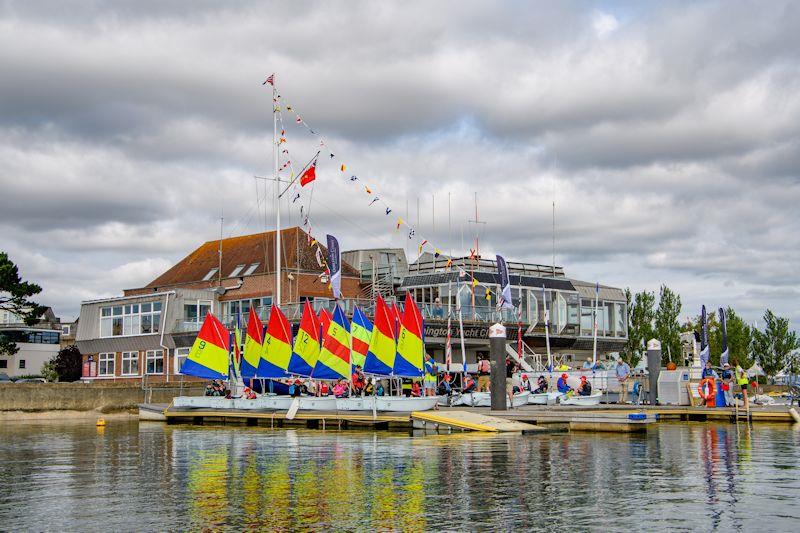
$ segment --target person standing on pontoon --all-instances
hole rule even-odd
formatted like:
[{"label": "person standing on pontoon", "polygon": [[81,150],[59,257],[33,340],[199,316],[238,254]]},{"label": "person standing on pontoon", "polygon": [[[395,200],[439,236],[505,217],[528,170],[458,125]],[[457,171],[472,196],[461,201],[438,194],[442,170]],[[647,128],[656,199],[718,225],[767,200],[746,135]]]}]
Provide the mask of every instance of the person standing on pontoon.
[{"label": "person standing on pontoon", "polygon": [[513,377],[514,373],[518,371],[518,366],[516,362],[510,358],[506,358],[506,392],[508,396],[509,402],[509,408],[513,408],[513,400],[514,390]]},{"label": "person standing on pontoon", "polygon": [[425,353],[424,366],[425,373],[424,376],[424,384],[425,396],[436,396],[437,377],[438,371],[436,363],[430,354]]},{"label": "person standing on pontoon", "polygon": [[490,363],[487,357],[483,357],[478,360],[477,366],[478,382],[478,392],[489,392],[490,388]]},{"label": "person standing on pontoon", "polygon": [[617,379],[619,383],[619,396],[618,403],[622,404],[626,403],[627,397],[628,381],[631,371],[630,367],[621,357],[617,359],[617,363],[615,371]]}]

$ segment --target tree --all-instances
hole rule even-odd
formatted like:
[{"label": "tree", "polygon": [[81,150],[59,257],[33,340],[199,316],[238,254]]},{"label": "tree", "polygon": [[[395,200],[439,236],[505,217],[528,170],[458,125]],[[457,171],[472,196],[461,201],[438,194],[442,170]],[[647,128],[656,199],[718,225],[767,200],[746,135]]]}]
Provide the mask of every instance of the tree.
[{"label": "tree", "polygon": [[655,336],[661,341],[662,349],[662,363],[665,364],[671,360],[680,360],[681,351],[680,334],[680,325],[678,319],[681,308],[681,300],[679,296],[665,285],[662,285],[659,294],[659,305],[654,317],[655,329]]},{"label": "tree", "polygon": [[[637,365],[646,350],[646,343],[654,336],[653,329],[653,322],[655,318],[655,294],[652,292],[643,291],[636,294],[633,299],[633,303],[629,305],[629,316],[628,339],[623,354],[623,358],[632,366]],[[628,296],[630,291],[627,291]]]},{"label": "tree", "polygon": [[790,352],[800,346],[796,332],[789,332],[789,319],[777,316],[768,308],[763,316],[765,324],[764,331],[753,330],[753,353],[761,367],[768,376],[773,376],[785,368],[789,363]]},{"label": "tree", "polygon": [[77,381],[81,378],[82,362],[82,356],[76,345],[71,345],[62,348],[50,362],[55,373],[58,377],[58,381],[65,382]]},{"label": "tree", "polygon": [[[31,300],[29,298],[41,292],[41,287],[35,284],[22,281],[17,267],[9,258],[6,252],[0,252],[0,310],[11,312],[21,317],[25,324],[34,325],[45,311],[46,307],[42,306]],[[0,354],[11,355],[15,354],[18,350],[15,343],[0,335]]]}]

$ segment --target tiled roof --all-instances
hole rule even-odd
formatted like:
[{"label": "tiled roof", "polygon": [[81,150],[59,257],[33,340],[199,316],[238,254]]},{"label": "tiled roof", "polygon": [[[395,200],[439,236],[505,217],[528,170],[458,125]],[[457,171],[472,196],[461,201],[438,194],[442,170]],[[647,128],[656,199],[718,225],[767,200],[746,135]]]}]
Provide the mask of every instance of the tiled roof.
[{"label": "tiled roof", "polygon": [[[270,232],[227,238],[222,240],[222,278],[237,278],[245,276],[275,272],[275,230]],[[219,268],[219,240],[206,242],[150,283],[146,287],[161,287],[201,281],[213,269]],[[308,234],[298,227],[281,230],[282,267],[291,270],[321,272],[315,257],[315,249],[308,245]],[[344,276],[358,276],[358,271],[344,261],[342,267]],[[235,276],[230,276],[239,265],[245,265]],[[319,242],[323,254],[327,255],[327,248]],[[248,272],[249,266],[259,263],[252,272]],[[218,278],[216,271],[211,278],[212,282]]]}]

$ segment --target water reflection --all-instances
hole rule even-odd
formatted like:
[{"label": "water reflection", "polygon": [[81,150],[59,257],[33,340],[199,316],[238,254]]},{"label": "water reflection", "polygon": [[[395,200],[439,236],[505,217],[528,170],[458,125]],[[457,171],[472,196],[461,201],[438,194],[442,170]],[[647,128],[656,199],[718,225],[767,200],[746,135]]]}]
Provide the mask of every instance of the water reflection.
[{"label": "water reflection", "polygon": [[645,435],[580,434],[535,436],[413,435],[382,432],[335,432],[177,426],[112,422],[101,432],[86,423],[6,424],[0,427],[0,448],[5,468],[0,471],[0,523],[4,529],[239,530],[361,530],[568,529],[589,530],[742,529],[769,525],[772,530],[793,530],[800,515],[795,504],[800,488],[797,477],[799,433],[783,426],[716,426],[701,424],[664,424]]}]

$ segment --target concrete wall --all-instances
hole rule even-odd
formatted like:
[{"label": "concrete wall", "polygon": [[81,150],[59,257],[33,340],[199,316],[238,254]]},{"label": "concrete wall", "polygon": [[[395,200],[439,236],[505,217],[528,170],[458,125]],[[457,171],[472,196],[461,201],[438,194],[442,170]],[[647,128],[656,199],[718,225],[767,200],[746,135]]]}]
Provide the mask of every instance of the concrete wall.
[{"label": "concrete wall", "polygon": [[[0,385],[0,411],[29,411],[70,410],[85,411],[97,409],[106,412],[134,408],[145,401],[145,393],[138,384],[134,386],[122,383],[26,383]],[[184,384],[182,393],[178,384],[155,384],[150,388],[153,396],[146,398],[153,403],[169,403],[173,397],[181,395],[201,395],[205,384],[203,383]]]}]

